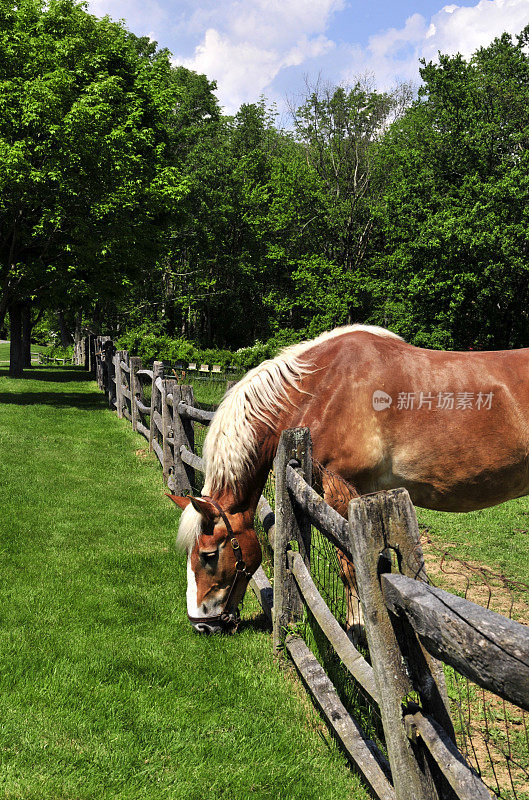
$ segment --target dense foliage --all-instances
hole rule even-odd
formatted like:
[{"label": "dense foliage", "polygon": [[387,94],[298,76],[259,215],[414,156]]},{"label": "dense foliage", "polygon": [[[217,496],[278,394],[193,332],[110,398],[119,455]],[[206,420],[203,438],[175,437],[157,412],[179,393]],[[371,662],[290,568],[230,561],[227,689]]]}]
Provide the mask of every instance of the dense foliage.
[{"label": "dense foliage", "polygon": [[388,317],[406,336],[421,344],[449,347],[504,348],[529,345],[527,302],[529,268],[529,69],[528,27],[514,45],[506,33],[466,62],[461,56],[441,56],[438,64],[423,65],[422,74],[424,83],[419,100],[386,135],[381,152],[385,172],[391,176],[377,213],[381,234],[381,246],[377,261],[386,272],[385,287],[390,300]]},{"label": "dense foliage", "polygon": [[190,363],[213,365],[219,365],[222,369],[242,373],[256,366],[266,359],[271,358],[283,347],[298,339],[295,332],[277,334],[266,342],[257,341],[252,345],[235,350],[202,347],[180,337],[174,337],[158,332],[149,323],[130,330],[120,337],[117,343],[118,347],[142,358],[144,364],[159,360],[186,366]]},{"label": "dense foliage", "polygon": [[159,50],[147,39],[137,38],[109,19],[97,19],[71,0],[0,0],[0,324],[8,308],[12,331],[12,357],[18,357],[24,308],[28,325],[30,304],[38,309],[92,307],[101,298],[118,300],[145,262],[162,257],[165,245],[161,235],[170,220],[177,218],[189,181],[181,167],[185,146],[175,111],[184,92],[178,71],[172,67],[168,53]]},{"label": "dense foliage", "polygon": [[[72,0],[0,0],[0,78],[2,85],[0,184],[0,328],[6,308],[20,328],[38,322],[38,336],[54,329],[62,345],[68,344],[75,329],[120,336],[124,346],[147,357],[212,361],[244,367],[275,352],[279,346],[346,322],[386,324],[418,345],[452,348],[493,348],[529,345],[527,305],[529,80],[529,27],[514,39],[505,34],[466,60],[458,55],[422,65],[423,84],[415,101],[406,86],[385,94],[360,81],[349,88],[315,85],[292,113],[292,125],[285,131],[265,101],[243,105],[233,118],[220,114],[209,79],[172,64],[168,53],[109,20],[95,18]],[[21,313],[32,304],[33,318]]]},{"label": "dense foliage", "polygon": [[195,182],[189,198],[194,217],[173,229],[172,250],[151,286],[152,307],[140,306],[143,287],[115,319],[128,330],[149,320],[171,338],[185,338],[200,346],[237,348],[268,340],[286,329],[299,339],[346,322],[364,322],[388,325],[418,345],[459,349],[516,347],[529,345],[527,305],[529,79],[528,28],[514,39],[505,34],[467,60],[458,55],[421,66],[423,85],[413,103],[407,86],[390,95],[376,92],[359,83],[349,89],[316,87],[294,113],[294,127],[291,131],[278,130],[264,103],[245,107],[232,119],[220,118],[189,157]]}]

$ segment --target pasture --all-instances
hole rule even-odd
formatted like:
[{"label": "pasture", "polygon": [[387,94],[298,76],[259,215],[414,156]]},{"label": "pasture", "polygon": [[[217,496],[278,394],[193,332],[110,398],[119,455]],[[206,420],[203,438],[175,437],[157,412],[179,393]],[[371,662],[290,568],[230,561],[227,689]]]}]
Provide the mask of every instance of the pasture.
[{"label": "pasture", "polygon": [[[10,352],[10,345],[9,341],[2,341],[0,344],[0,364],[9,362]],[[44,349],[43,347],[38,345],[32,344],[31,349],[32,354]]]},{"label": "pasture", "polygon": [[494,507],[473,512],[458,514],[431,511],[417,508],[417,516],[421,527],[426,530],[433,541],[437,544],[447,546],[451,545],[454,555],[486,566],[516,580],[529,584],[529,497],[525,496]]},{"label": "pasture", "polygon": [[351,798],[362,800],[368,796],[344,762],[292,674],[276,668],[271,657],[271,640],[256,602],[249,592],[243,614],[245,625],[237,637],[202,637],[194,634],[185,616],[185,560],[173,548],[178,515],[166,498],[159,463],[146,453],[145,441],[107,409],[105,398],[81,369],[38,368],[17,382],[0,369],[0,494],[1,498],[0,623],[0,782],[2,797],[40,800],[66,798],[204,800],[222,798]]}]

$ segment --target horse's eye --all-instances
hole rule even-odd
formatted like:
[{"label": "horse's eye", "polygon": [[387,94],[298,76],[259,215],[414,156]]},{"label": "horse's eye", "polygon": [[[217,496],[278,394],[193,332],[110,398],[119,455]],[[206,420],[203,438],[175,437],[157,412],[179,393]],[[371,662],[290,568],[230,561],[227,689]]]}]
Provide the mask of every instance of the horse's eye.
[{"label": "horse's eye", "polygon": [[208,551],[202,549],[199,553],[200,562],[204,568],[214,570],[218,556],[218,549]]}]

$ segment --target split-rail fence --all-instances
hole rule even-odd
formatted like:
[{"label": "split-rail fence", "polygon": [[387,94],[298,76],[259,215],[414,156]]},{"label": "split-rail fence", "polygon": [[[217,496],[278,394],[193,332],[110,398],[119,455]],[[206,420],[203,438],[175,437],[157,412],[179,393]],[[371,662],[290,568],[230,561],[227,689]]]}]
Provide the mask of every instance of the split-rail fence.
[{"label": "split-rail fence", "polygon": [[[255,574],[251,585],[272,625],[275,652],[287,651],[326,721],[348,757],[380,800],[490,800],[492,793],[458,749],[446,691],[443,664],[451,665],[457,672],[525,712],[529,710],[529,627],[431,585],[428,581],[414,508],[405,489],[383,491],[350,500],[347,520],[326,504],[312,486],[312,460],[310,434],[306,428],[282,432],[274,465],[276,514],[263,496],[257,509],[268,544],[273,548],[273,588],[262,567]],[[141,360],[115,348],[111,340],[101,336],[87,341],[85,362],[107,395],[110,406],[144,436],[160,462],[170,489],[181,494],[196,487],[196,473],[204,470],[203,461],[195,451],[194,423],[208,426],[214,413],[194,407],[192,388],[165,374],[163,362],[154,362],[152,369],[143,369]],[[368,658],[355,646],[326,604],[311,573],[311,538],[314,528],[354,564],[368,647]],[[383,746],[378,746],[344,705],[334,685],[298,631],[308,612],[354,681],[379,709],[383,730]],[[150,401],[145,401],[144,384],[151,384]]]}]

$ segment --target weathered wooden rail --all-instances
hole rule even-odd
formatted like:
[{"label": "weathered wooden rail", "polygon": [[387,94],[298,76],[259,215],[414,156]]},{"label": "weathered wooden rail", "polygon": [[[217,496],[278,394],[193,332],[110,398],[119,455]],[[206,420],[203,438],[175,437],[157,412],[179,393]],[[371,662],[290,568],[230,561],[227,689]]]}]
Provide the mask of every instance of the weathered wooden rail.
[{"label": "weathered wooden rail", "polygon": [[[282,433],[275,461],[275,514],[264,496],[258,504],[258,514],[274,553],[274,588],[261,567],[250,583],[272,625],[275,651],[286,649],[310,693],[350,761],[358,768],[376,796],[385,800],[490,800],[491,793],[456,746],[441,662],[452,665],[458,672],[521,709],[529,709],[529,628],[428,584],[414,508],[406,491],[401,488],[352,499],[347,520],[327,505],[311,485],[312,456],[309,430],[299,429]],[[161,463],[170,490],[183,494],[195,487],[195,471],[204,472],[203,460],[195,453],[195,422],[207,426],[214,414],[194,407],[193,389],[165,376],[163,363],[155,361],[152,370],[142,368],[141,361],[115,349],[110,341],[96,340],[91,366],[102,389],[106,391],[110,405],[146,438]],[[331,612],[311,575],[311,546],[312,526],[354,563],[359,597],[362,604],[370,661],[361,654]],[[348,712],[323,668],[297,631],[306,608],[355,682],[380,707],[387,757],[364,732],[359,722]],[[150,401],[145,396],[145,385],[151,384]]]},{"label": "weathered wooden rail", "polygon": [[78,359],[94,374],[99,386],[107,395],[109,404],[120,418],[124,417],[130,421],[134,430],[143,435],[149,443],[149,449],[154,452],[161,464],[165,478],[170,488],[181,487],[181,491],[189,491],[193,483],[193,471],[180,457],[179,449],[182,445],[194,449],[193,421],[209,424],[213,414],[195,407],[192,388],[178,383],[174,376],[162,362],[154,362],[152,369],[143,367],[141,358],[131,356],[125,351],[117,351],[112,341],[107,337],[87,337],[79,348]]},{"label": "weathered wooden rail", "polygon": [[[492,794],[456,747],[440,659],[477,683],[524,710],[529,702],[529,628],[428,584],[414,509],[406,490],[387,491],[351,500],[348,521],[336,514],[314,491],[304,476],[305,451],[311,446],[307,431],[287,431],[282,436],[275,462],[276,482],[276,511],[274,569],[274,637],[277,648],[292,641],[289,631],[302,618],[301,601],[332,645],[343,664],[368,695],[379,703],[395,796],[401,800],[455,797],[465,800],[483,800]],[[306,519],[354,561],[359,596],[362,602],[371,664],[367,663],[339,626],[320,595],[310,573],[310,531]],[[376,795],[382,796],[378,785],[364,773]],[[385,773],[384,764],[379,754],[376,759]],[[365,746],[372,752],[372,743],[365,741]]]}]

